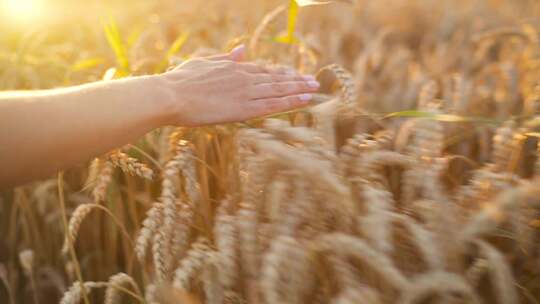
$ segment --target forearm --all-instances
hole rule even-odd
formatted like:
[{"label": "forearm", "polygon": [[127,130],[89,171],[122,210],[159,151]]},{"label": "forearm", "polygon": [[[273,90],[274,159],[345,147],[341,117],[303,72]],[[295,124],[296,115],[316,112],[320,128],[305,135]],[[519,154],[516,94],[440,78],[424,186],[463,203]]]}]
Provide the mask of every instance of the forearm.
[{"label": "forearm", "polygon": [[319,85],[312,76],[293,74],[287,69],[269,68],[257,64],[234,62],[244,56],[245,47],[237,47],[227,54],[201,59],[190,60],[173,70],[161,75],[132,78],[108,82],[102,82],[58,90],[31,92],[0,93],[0,189],[5,188],[49,175],[82,162],[133,141],[152,129],[167,124],[193,127],[211,124],[240,121],[308,105],[312,92],[317,91]]},{"label": "forearm", "polygon": [[154,79],[151,76],[106,82],[102,82],[64,89],[23,93],[0,93],[0,189],[50,175],[59,170],[68,168],[114,148],[134,141],[152,129],[161,125],[165,122],[164,114],[166,110],[160,100],[158,84],[148,85]]}]

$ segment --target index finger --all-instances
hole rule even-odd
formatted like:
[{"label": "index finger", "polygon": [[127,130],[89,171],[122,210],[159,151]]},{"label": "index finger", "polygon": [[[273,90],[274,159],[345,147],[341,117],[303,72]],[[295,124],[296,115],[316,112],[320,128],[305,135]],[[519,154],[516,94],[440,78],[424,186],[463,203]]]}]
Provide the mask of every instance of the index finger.
[{"label": "index finger", "polygon": [[280,66],[269,66],[264,64],[254,63],[238,63],[239,68],[246,72],[256,74],[261,74],[284,75],[298,75],[300,74],[293,69],[288,67]]}]

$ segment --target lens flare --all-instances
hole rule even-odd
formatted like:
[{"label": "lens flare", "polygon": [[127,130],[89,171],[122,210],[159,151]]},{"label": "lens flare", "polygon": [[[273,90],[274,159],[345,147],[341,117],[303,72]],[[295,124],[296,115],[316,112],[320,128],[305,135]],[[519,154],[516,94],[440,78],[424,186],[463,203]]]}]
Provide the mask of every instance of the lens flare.
[{"label": "lens flare", "polygon": [[18,23],[28,23],[34,21],[42,15],[44,7],[42,0],[0,0],[0,11],[3,16],[8,20]]}]

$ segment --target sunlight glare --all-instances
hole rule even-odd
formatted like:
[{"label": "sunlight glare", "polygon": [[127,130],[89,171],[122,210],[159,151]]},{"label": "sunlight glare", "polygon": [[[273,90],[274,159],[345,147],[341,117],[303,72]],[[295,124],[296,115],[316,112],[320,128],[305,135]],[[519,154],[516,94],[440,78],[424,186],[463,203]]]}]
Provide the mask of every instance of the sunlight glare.
[{"label": "sunlight glare", "polygon": [[25,23],[33,21],[43,13],[43,5],[42,0],[0,0],[0,5],[2,12],[6,18],[15,22],[23,22]]}]

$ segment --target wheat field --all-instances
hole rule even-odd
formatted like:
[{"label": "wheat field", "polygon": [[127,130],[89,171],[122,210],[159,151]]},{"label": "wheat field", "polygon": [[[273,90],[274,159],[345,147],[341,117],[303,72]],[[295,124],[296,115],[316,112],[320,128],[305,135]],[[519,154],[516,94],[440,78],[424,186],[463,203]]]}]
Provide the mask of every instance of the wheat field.
[{"label": "wheat field", "polygon": [[250,60],[291,67],[317,76],[322,86],[311,107],[245,122],[197,128],[163,127],[132,143],[44,180],[0,193],[0,303],[87,303],[190,303],[296,303],[369,304],[540,303],[540,43],[540,5],[537,1],[495,0],[363,0],[299,6],[293,1],[200,0],[180,1],[91,1],[83,8],[78,1],[49,0],[73,14],[60,13],[39,28],[15,29],[0,19],[0,90],[40,89],[129,76],[160,73],[189,58],[218,53],[241,43],[248,45]]}]

